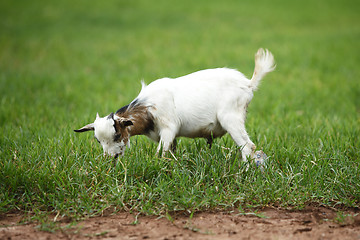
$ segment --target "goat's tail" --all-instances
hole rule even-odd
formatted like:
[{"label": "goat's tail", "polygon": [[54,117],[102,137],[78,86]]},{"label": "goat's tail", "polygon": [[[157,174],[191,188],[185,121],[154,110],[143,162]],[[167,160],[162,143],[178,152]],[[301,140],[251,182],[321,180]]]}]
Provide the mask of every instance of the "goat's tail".
[{"label": "goat's tail", "polygon": [[255,55],[255,67],[253,75],[251,79],[250,87],[253,91],[257,90],[257,88],[261,80],[267,73],[272,72],[275,68],[276,67],[275,63],[274,58],[271,52],[266,49],[265,50],[261,48],[260,48]]}]

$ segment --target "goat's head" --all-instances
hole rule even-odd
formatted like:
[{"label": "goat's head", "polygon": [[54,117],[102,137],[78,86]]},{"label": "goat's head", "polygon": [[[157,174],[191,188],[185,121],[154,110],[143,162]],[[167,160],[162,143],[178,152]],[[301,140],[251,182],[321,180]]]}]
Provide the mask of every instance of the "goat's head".
[{"label": "goat's head", "polygon": [[131,120],[119,117],[113,113],[105,117],[101,118],[97,114],[94,122],[86,125],[79,129],[73,131],[78,132],[94,131],[96,140],[102,145],[104,151],[104,155],[110,155],[116,158],[120,155],[124,155],[125,149],[130,144],[129,140],[130,136],[127,127],[133,125]]}]

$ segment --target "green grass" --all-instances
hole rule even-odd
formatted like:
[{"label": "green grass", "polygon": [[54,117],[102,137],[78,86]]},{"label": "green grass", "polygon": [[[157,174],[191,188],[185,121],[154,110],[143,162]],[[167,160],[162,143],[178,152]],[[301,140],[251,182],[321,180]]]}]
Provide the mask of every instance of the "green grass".
[{"label": "green grass", "polygon": [[[300,208],[310,203],[332,206],[359,207],[360,203],[360,126],[360,89],[359,84],[360,42],[360,4],[356,1],[222,1],[145,1],[122,1],[101,2],[77,1],[1,1],[0,6],[0,125],[2,135],[0,142],[0,213],[18,210],[34,213],[38,216],[48,212],[77,218],[99,214],[110,209],[142,212],[148,214],[160,214],[175,210],[196,211],[210,209],[241,208],[271,205]],[[226,66],[238,69],[250,77],[253,70],[255,52],[259,47],[269,48],[277,60],[277,70],[266,77],[250,105],[247,122],[248,133],[257,146],[271,157],[264,172],[253,166],[246,172],[236,147],[229,136],[216,140],[212,149],[208,149],[205,140],[181,139],[174,157],[160,158],[155,156],[156,144],[143,137],[131,138],[132,147],[114,168],[111,159],[102,156],[102,150],[91,134],[75,134],[72,130],[94,120],[96,112],[103,116],[129,103],[139,92],[142,77],[147,83],[162,77],[176,77],[201,69]]]}]

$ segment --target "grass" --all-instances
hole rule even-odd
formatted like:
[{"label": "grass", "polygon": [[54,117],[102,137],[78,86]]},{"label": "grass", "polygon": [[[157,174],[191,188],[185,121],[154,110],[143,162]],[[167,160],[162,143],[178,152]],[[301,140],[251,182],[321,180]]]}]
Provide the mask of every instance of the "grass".
[{"label": "grass", "polygon": [[[150,214],[163,214],[170,211],[183,210],[190,212],[209,209],[248,208],[271,205],[300,208],[310,203],[332,206],[360,207],[359,139],[360,131],[360,97],[359,78],[360,48],[359,3],[355,1],[260,1],[160,1],[155,4],[148,1],[108,1],[99,3],[84,1],[68,1],[52,2],[38,1],[4,1],[0,3],[0,124],[2,134],[0,141],[0,214],[16,210],[33,213],[38,216],[49,213],[76,218],[98,215],[105,211],[127,210]],[[236,68],[250,77],[253,70],[254,54],[259,47],[269,48],[275,56],[278,70],[266,77],[250,105],[247,123],[248,133],[257,146],[271,157],[264,172],[253,166],[246,172],[236,147],[229,135],[217,140],[210,151],[203,139],[181,139],[174,157],[160,158],[155,156],[156,144],[143,137],[131,138],[132,147],[114,168],[111,159],[103,157],[101,148],[90,134],[77,135],[71,131],[93,120],[97,111],[102,117],[130,102],[139,92],[142,77],[147,83],[164,76],[176,77],[201,69],[226,66]]]}]

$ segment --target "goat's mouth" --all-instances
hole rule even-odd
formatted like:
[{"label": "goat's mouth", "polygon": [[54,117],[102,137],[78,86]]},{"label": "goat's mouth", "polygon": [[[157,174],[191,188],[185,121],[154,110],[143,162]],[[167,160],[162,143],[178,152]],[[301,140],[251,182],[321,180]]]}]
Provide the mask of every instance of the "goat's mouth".
[{"label": "goat's mouth", "polygon": [[115,154],[114,156],[114,160],[116,160],[118,158],[119,154]]}]

